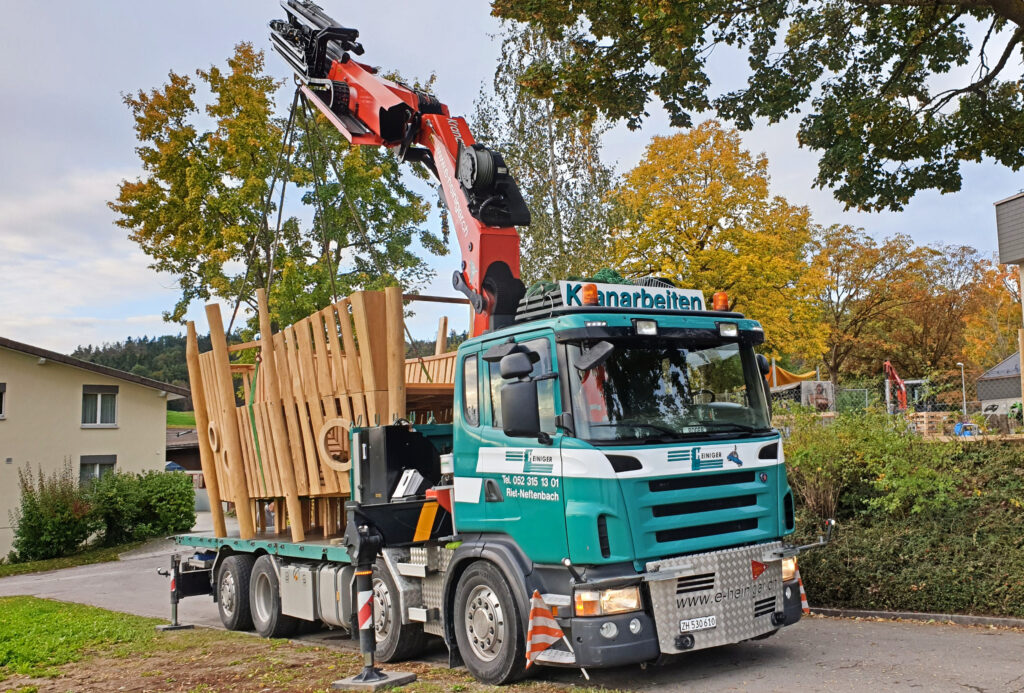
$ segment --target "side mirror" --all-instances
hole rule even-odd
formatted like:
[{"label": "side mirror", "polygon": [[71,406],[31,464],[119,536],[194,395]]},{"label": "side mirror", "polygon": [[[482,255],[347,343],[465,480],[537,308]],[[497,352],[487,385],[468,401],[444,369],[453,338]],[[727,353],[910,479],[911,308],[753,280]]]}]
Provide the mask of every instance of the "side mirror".
[{"label": "side mirror", "polygon": [[525,378],[529,376],[533,369],[533,362],[530,358],[528,353],[519,352],[517,351],[506,355],[502,357],[499,363],[501,377],[507,380]]},{"label": "side mirror", "polygon": [[[502,386],[500,394],[501,400],[501,408],[505,434],[514,437],[539,437],[541,433],[537,387],[537,383],[532,380],[507,382]],[[501,366],[503,378],[505,362],[503,358]]]},{"label": "side mirror", "polygon": [[585,350],[581,350],[579,354],[574,360],[573,365],[577,370],[584,371],[588,371],[601,365],[611,356],[615,349],[614,345],[610,342],[606,341],[601,341]]},{"label": "side mirror", "polygon": [[767,376],[770,372],[771,368],[769,360],[762,354],[756,354],[755,358],[756,358],[758,368],[762,376]]}]

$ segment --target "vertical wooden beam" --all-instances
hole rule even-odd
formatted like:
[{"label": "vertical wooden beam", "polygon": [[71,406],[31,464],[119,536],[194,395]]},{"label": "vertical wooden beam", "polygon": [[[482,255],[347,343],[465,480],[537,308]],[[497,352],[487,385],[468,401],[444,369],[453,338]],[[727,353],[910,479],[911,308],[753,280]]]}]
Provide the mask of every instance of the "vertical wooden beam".
[{"label": "vertical wooden beam", "polygon": [[[260,328],[261,366],[265,375],[262,383],[267,388],[270,414],[270,435],[272,439],[275,457],[278,464],[277,468],[289,515],[294,518],[302,512],[295,479],[294,463],[289,453],[287,431],[282,408],[283,406],[276,363],[276,357],[270,322],[266,289],[258,288],[257,295]],[[291,522],[291,535],[294,542],[304,541],[304,529],[300,523]]]},{"label": "vertical wooden beam", "polygon": [[210,505],[215,537],[226,537],[227,533],[224,517],[215,459],[208,435],[210,421],[200,365],[197,335],[194,322],[189,321],[187,325],[186,359],[190,383],[190,390],[195,412],[197,435],[199,442],[200,461]]},{"label": "vertical wooden beam", "polygon": [[363,395],[364,389],[360,359],[355,343],[353,327],[353,317],[349,314],[350,300],[346,298],[337,303],[338,317],[342,335],[342,340],[345,356],[346,380],[348,391],[352,404],[353,424],[360,426],[368,426],[373,424],[368,421],[368,416]]},{"label": "vertical wooden beam", "polygon": [[439,320],[439,324],[435,349],[435,355],[441,355],[447,352],[448,320],[447,316],[442,316]]},{"label": "vertical wooden beam", "polygon": [[406,404],[405,371],[405,342],[402,291],[400,287],[386,287],[385,292],[386,311],[387,367],[388,406],[386,423],[389,424],[398,418],[403,418],[407,415]]},{"label": "vertical wooden beam", "polygon": [[210,332],[216,377],[220,385],[219,390],[222,428],[219,432],[225,452],[225,459],[230,479],[232,494],[235,504],[241,539],[251,539],[254,535],[254,527],[251,503],[248,495],[237,421],[235,400],[225,333],[218,304],[207,304],[206,311]]}]

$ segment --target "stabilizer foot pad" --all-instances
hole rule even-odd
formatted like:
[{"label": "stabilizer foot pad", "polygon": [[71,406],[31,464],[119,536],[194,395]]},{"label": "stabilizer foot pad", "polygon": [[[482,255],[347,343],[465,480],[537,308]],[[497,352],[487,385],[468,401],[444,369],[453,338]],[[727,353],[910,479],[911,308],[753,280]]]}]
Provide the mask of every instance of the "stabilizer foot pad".
[{"label": "stabilizer foot pad", "polygon": [[170,624],[164,625],[159,625],[155,627],[156,631],[168,631],[185,630],[192,629],[195,627],[193,625],[185,624],[180,624],[176,625]]},{"label": "stabilizer foot pad", "polygon": [[358,676],[349,677],[332,683],[332,690],[371,691],[378,691],[403,686],[414,682],[417,678],[415,673],[396,671],[382,672],[384,678],[371,681],[357,681]]}]

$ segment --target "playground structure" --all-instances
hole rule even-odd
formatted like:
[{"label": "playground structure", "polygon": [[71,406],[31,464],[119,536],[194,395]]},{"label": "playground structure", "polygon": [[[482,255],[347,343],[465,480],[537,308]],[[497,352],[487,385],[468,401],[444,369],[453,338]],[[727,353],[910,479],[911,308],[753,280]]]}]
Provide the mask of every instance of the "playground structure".
[{"label": "playground structure", "polygon": [[[200,355],[194,323],[188,324],[187,357],[200,441],[200,457],[214,516],[215,536],[226,537],[220,501],[234,502],[242,533],[290,531],[294,541],[302,541],[307,531],[318,530],[326,537],[340,534],[344,528],[344,501],[350,497],[349,427],[388,424],[400,419],[414,423],[452,422],[455,352],[446,352],[447,318],[442,318],[434,356],[405,359],[404,300],[443,300],[404,294],[397,287],[379,291],[359,291],[272,334],[265,293],[261,289],[258,296],[261,333],[255,342],[227,345],[219,306],[212,304],[206,308],[212,343],[211,350]],[[255,352],[255,362],[232,361],[232,356]],[[267,505],[274,503],[274,527],[266,527]],[[449,303],[468,303],[462,299],[442,299]]]}]

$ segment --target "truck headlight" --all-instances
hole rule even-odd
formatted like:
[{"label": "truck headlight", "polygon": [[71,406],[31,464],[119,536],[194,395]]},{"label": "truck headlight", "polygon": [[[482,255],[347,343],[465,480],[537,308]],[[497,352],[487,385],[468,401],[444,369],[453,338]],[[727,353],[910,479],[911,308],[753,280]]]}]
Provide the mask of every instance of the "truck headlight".
[{"label": "truck headlight", "polygon": [[604,590],[577,590],[574,595],[575,609],[575,615],[584,617],[616,614],[639,610],[642,607],[638,585],[630,587]]},{"label": "truck headlight", "polygon": [[782,559],[782,573],[783,581],[786,582],[793,580],[797,570],[797,561],[795,557],[791,557]]}]

